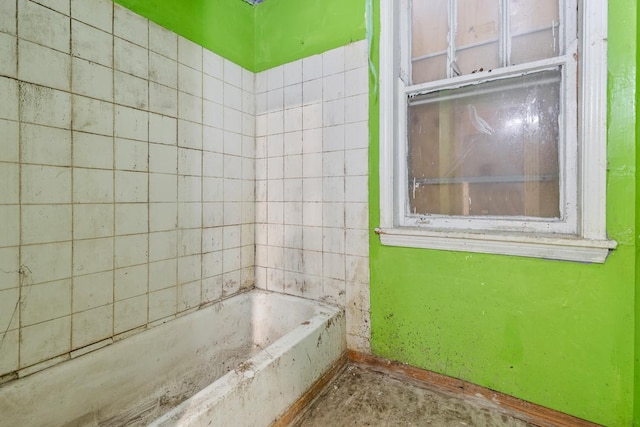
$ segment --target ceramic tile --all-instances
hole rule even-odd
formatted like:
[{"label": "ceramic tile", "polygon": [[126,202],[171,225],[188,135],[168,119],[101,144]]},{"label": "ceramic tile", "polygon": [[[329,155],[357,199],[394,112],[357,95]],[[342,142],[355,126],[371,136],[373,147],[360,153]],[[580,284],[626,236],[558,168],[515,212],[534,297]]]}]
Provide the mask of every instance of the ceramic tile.
[{"label": "ceramic tile", "polygon": [[177,62],[162,55],[151,52],[149,54],[149,80],[173,88],[177,88],[178,78],[178,66]]},{"label": "ceramic tile", "polygon": [[71,205],[24,205],[21,209],[21,244],[30,244],[45,243],[63,241],[70,241],[72,234],[72,212]]},{"label": "ceramic tile", "polygon": [[149,202],[176,202],[178,197],[177,176],[173,175],[159,174],[153,173],[149,175]]},{"label": "ceramic tile", "polygon": [[145,142],[116,138],[115,141],[115,167],[120,170],[137,171],[148,171],[149,148],[149,144]]},{"label": "ceramic tile", "polygon": [[74,275],[83,275],[113,270],[114,260],[113,254],[114,250],[114,239],[110,237],[106,238],[73,241],[73,269]]},{"label": "ceramic tile", "polygon": [[242,70],[240,66],[232,62],[225,59],[223,62],[224,76],[223,81],[227,83],[231,84],[237,87],[242,87]]},{"label": "ceramic tile", "polygon": [[116,302],[114,305],[114,334],[119,334],[143,325],[147,323],[148,299],[146,295],[136,297]]},{"label": "ceramic tile", "polygon": [[0,103],[0,119],[18,120],[18,84],[16,80],[3,77],[0,77],[0,98],[4,100],[4,102]]},{"label": "ceramic tile", "polygon": [[146,294],[148,291],[148,266],[145,264],[141,265],[117,269],[115,270],[114,277],[114,296],[116,301],[119,301]]},{"label": "ceramic tile", "polygon": [[156,83],[150,82],[149,85],[149,110],[155,113],[161,114],[175,118],[177,116],[178,106],[178,93],[176,89],[164,86]]},{"label": "ceramic tile", "polygon": [[185,283],[178,286],[178,311],[184,311],[199,306],[202,300],[200,287],[202,286],[199,280],[194,282],[189,283]]},{"label": "ceramic tile", "polygon": [[[242,115],[240,111],[228,107],[224,107],[223,112],[224,130],[229,131],[240,134],[242,131]],[[279,133],[283,132],[280,124],[280,132],[274,130],[274,133]]]},{"label": "ceramic tile", "polygon": [[149,109],[149,84],[147,80],[126,73],[115,71],[114,74],[114,99],[115,103],[143,110]]},{"label": "ceramic tile", "polygon": [[4,58],[0,65],[0,76],[3,76],[15,78],[17,77],[17,70],[18,58],[17,54],[18,50],[17,45],[17,38],[14,36],[0,32],[0,57]]},{"label": "ceramic tile", "polygon": [[317,103],[322,101],[323,97],[323,79],[313,79],[315,80],[305,81],[302,87],[303,101],[303,105],[307,105]]},{"label": "ceramic tile", "polygon": [[[323,127],[323,107],[322,103],[318,103],[314,104],[303,106],[303,130],[316,129]],[[303,135],[303,139],[306,140],[306,135]],[[307,145],[305,141],[305,146]],[[326,113],[330,114],[331,112]]]},{"label": "ceramic tile", "polygon": [[117,203],[115,206],[115,231],[116,235],[127,235],[131,234],[144,233],[148,232],[148,205],[145,203]]},{"label": "ceramic tile", "polygon": [[192,95],[200,97],[202,96],[203,89],[203,85],[202,72],[182,64],[178,64],[178,87],[179,91],[191,94]]},{"label": "ceramic tile", "polygon": [[336,99],[338,100],[329,101],[325,102],[323,108],[323,115],[322,122],[325,127],[330,126],[340,125],[345,123],[346,111],[345,103],[344,99]]},{"label": "ceramic tile", "polygon": [[223,58],[216,54],[206,49],[203,49],[203,69],[204,73],[210,76],[220,80],[224,79],[224,62]]},{"label": "ceramic tile", "polygon": [[70,22],[69,18],[62,14],[31,1],[27,0],[18,0],[18,19],[20,23],[18,30],[18,37],[59,51],[65,53],[69,53],[70,27]]},{"label": "ceramic tile", "polygon": [[368,94],[359,95],[345,98],[345,122],[349,123],[361,121],[366,121],[368,118]]},{"label": "ceramic tile", "polygon": [[327,177],[333,177],[344,176],[345,172],[345,155],[344,151],[334,151],[330,152],[326,152],[322,154],[322,176]]},{"label": "ceramic tile", "polygon": [[10,331],[3,331],[0,335],[0,340],[3,344],[0,348],[0,376],[17,370],[19,366],[18,364],[19,346],[19,331],[18,329]]},{"label": "ceramic tile", "polygon": [[79,348],[100,341],[113,335],[113,307],[109,305],[74,314],[72,317],[72,348]]},{"label": "ceramic tile", "polygon": [[178,202],[197,202],[201,201],[201,178],[197,177],[187,176],[178,176]]},{"label": "ceramic tile", "polygon": [[74,58],[72,64],[73,73],[72,90],[75,93],[98,99],[105,101],[113,101],[113,73],[112,69],[82,59]]},{"label": "ceramic tile", "polygon": [[345,68],[345,47],[339,47],[334,49],[327,51],[322,54],[323,60],[323,75],[326,76],[344,72]]},{"label": "ceramic tile", "polygon": [[201,98],[187,94],[188,93],[178,92],[178,118],[180,119],[187,120],[198,123],[202,123],[203,117],[203,103]]},{"label": "ceramic tile", "polygon": [[18,329],[20,325],[19,318],[20,320],[20,308],[19,304],[20,298],[20,289],[16,288],[6,290],[0,290],[0,322],[2,332]]},{"label": "ceramic tile", "polygon": [[20,248],[21,252],[21,262],[24,269],[28,272],[32,284],[54,281],[71,277],[71,269],[72,263],[71,250],[72,246],[69,241],[64,243],[56,243],[32,245],[25,245]]},{"label": "ceramic tile", "polygon": [[19,122],[4,120],[0,119],[0,135],[4,135],[0,142],[0,161],[13,162],[18,162],[19,158]]},{"label": "ceramic tile", "polygon": [[[12,247],[0,247],[0,269],[7,273],[3,273],[3,279],[0,283],[0,290],[15,288],[19,287],[19,269],[20,271],[19,258],[20,252],[18,246]],[[16,225],[14,232],[17,234],[18,227]]]},{"label": "ceramic tile", "polygon": [[115,254],[114,263],[116,268],[118,268],[141,264],[148,262],[148,234],[140,234],[138,235],[120,236],[115,238]]},{"label": "ceramic tile", "polygon": [[252,72],[246,69],[242,68],[242,89],[246,92],[253,96],[255,92],[255,73]]},{"label": "ceramic tile", "polygon": [[126,107],[119,106],[115,106],[115,130],[114,135],[117,137],[146,141],[148,140],[148,128],[149,120],[147,112]]},{"label": "ceramic tile", "polygon": [[71,316],[61,318],[25,327],[21,329],[20,351],[20,367],[26,367],[51,358],[65,353],[71,351]]},{"label": "ceramic tile", "polygon": [[210,302],[218,300],[222,297],[223,284],[222,280],[222,276],[213,276],[215,277],[206,278],[202,280],[202,302]]},{"label": "ceramic tile", "polygon": [[105,271],[105,272],[74,277],[73,280],[73,312],[75,313],[106,305],[113,303],[113,271]]},{"label": "ceramic tile", "polygon": [[176,230],[169,231],[150,233],[149,238],[149,258],[150,262],[173,258],[177,257],[178,254],[177,249],[178,242],[177,237],[178,235]]},{"label": "ceramic tile", "polygon": [[322,79],[323,85],[323,100],[326,101],[339,99],[344,97],[346,84],[345,83],[345,73],[332,74],[334,75],[327,76]]},{"label": "ceramic tile", "polygon": [[111,137],[79,132],[73,132],[73,163],[75,167],[111,169],[113,166],[113,138]]},{"label": "ceramic tile", "polygon": [[162,55],[177,62],[177,41],[178,37],[176,33],[170,31],[152,22],[149,22],[149,49],[154,52]]},{"label": "ceramic tile", "polygon": [[113,27],[114,35],[145,48],[149,47],[149,31],[148,20],[124,7],[114,3],[113,20]]},{"label": "ceramic tile", "polygon": [[323,59],[322,55],[312,55],[314,56],[307,57],[302,60],[302,64],[303,80],[305,82],[311,80],[316,79],[322,76],[323,70],[323,65],[322,63]]},{"label": "ceramic tile", "polygon": [[177,292],[175,288],[171,288],[149,293],[149,321],[155,321],[175,314],[177,307]]},{"label": "ceramic tile", "polygon": [[149,144],[149,170],[153,173],[158,173],[177,174],[177,155],[178,151],[177,147],[159,144]]},{"label": "ceramic tile", "polygon": [[0,224],[0,247],[5,247],[16,246],[20,244],[20,209],[19,205],[0,205],[0,216],[3,220]]},{"label": "ceramic tile", "polygon": [[224,83],[220,80],[216,78],[209,76],[205,74],[203,77],[203,84],[202,97],[206,100],[219,104],[223,104],[224,100],[224,95],[223,91]]},{"label": "ceramic tile", "polygon": [[[73,20],[71,26],[72,33],[71,46],[71,52],[74,57],[80,58],[108,67],[113,67],[113,36],[107,32],[102,31],[77,21]],[[86,4],[86,0],[74,0],[74,3],[79,3]]]},{"label": "ceramic tile", "polygon": [[149,141],[161,144],[173,145],[177,145],[177,119],[159,114],[149,113]]},{"label": "ceramic tile", "polygon": [[71,16],[76,20],[81,21],[87,24],[107,32],[111,32],[113,24],[113,2],[109,0],[71,0]]},{"label": "ceramic tile", "polygon": [[139,172],[117,171],[115,173],[115,186],[114,190],[115,194],[115,201],[119,203],[134,203],[147,202],[148,198],[149,178],[147,173]]},{"label": "ceramic tile", "polygon": [[138,77],[144,79],[148,78],[148,50],[142,47],[125,40],[115,37],[114,40],[114,66],[115,70],[121,71]]},{"label": "ceramic tile", "polygon": [[153,262],[149,264],[149,290],[150,292],[162,289],[172,288],[174,292],[177,284],[177,258],[173,258],[163,261]]},{"label": "ceramic tile", "polygon": [[22,160],[24,163],[37,164],[43,164],[59,166],[71,166],[71,131],[35,125],[25,124],[21,126],[21,140]]},{"label": "ceramic tile", "polygon": [[198,71],[203,71],[203,48],[199,45],[189,40],[182,37],[178,37],[178,61],[182,64],[186,65]]},{"label": "ceramic tile", "polygon": [[178,227],[183,229],[192,228],[198,228],[198,229],[202,227],[202,203],[179,203],[178,206]]},{"label": "ceramic tile", "polygon": [[[345,178],[341,176],[336,177],[323,177],[323,201],[328,202],[340,202],[345,201]],[[349,201],[355,201],[353,200],[346,200]]]},{"label": "ceramic tile", "polygon": [[173,230],[177,228],[177,203],[149,203],[149,227],[151,232],[158,231]]},{"label": "ceramic tile", "polygon": [[297,60],[284,65],[284,87],[296,84],[302,82],[303,60]]},{"label": "ceramic tile", "polygon": [[113,116],[113,104],[108,102],[98,100],[77,95],[73,95],[73,105],[72,126],[73,130],[110,136],[113,135],[113,127],[114,123]]},{"label": "ceramic tile", "polygon": [[[21,201],[23,204],[30,203],[36,203],[40,204],[49,203],[71,203],[71,172],[70,168],[28,165],[23,165],[21,169]],[[5,182],[11,182],[11,179]]]},{"label": "ceramic tile", "polygon": [[0,3],[0,32],[10,34],[16,36],[16,25],[17,21],[16,18],[17,14],[16,1],[4,1]]},{"label": "ceramic tile", "polygon": [[200,124],[182,120],[178,120],[178,145],[182,147],[186,147],[196,149],[202,149],[203,130],[203,126]]},{"label": "ceramic tile", "polygon": [[224,121],[223,106],[219,104],[205,100],[203,102],[203,123],[208,126],[217,128],[222,129],[224,126]]},{"label": "ceramic tile", "polygon": [[112,236],[114,231],[114,209],[112,204],[75,204],[73,207],[73,233],[74,239],[82,239],[104,237]]},{"label": "ceramic tile", "polygon": [[20,306],[21,316],[21,325],[26,326],[51,320],[70,315],[71,313],[71,279],[30,286],[23,298]]},{"label": "ceramic tile", "polygon": [[102,170],[75,168],[73,172],[73,179],[74,183],[73,190],[73,203],[112,203],[114,200],[114,183],[113,185],[114,175],[112,170]]},{"label": "ceramic tile", "polygon": [[368,60],[368,44],[367,40],[362,40],[357,42],[349,44],[345,46],[345,70],[349,70],[360,67],[367,66]]},{"label": "ceramic tile", "polygon": [[66,91],[70,90],[71,72],[71,66],[70,55],[23,40],[19,40],[18,50],[20,57],[18,64],[18,78],[23,81]]},{"label": "ceramic tile", "polygon": [[[65,92],[26,83],[20,84],[20,119],[24,122],[69,129],[71,125],[71,95]],[[4,108],[0,106],[0,118],[16,119],[17,114],[6,114],[6,105],[17,107],[17,102],[13,103],[14,92],[10,90],[11,84],[8,92],[4,83],[4,79],[0,78],[0,94],[7,102]],[[17,90],[14,95],[17,96]]]},{"label": "ceramic tile", "polygon": [[237,110],[242,110],[242,91],[237,87],[227,83],[224,83],[223,88],[223,105]]}]

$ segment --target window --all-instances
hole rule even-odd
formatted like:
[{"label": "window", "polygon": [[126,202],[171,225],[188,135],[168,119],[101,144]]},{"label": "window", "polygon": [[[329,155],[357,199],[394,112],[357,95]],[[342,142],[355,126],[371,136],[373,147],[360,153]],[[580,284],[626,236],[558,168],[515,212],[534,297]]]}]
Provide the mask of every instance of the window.
[{"label": "window", "polygon": [[602,263],[616,243],[606,239],[605,218],[606,156],[606,1],[562,0],[402,0],[381,2],[381,126],[380,133],[381,225],[378,230],[383,244],[414,247],[494,253]]}]

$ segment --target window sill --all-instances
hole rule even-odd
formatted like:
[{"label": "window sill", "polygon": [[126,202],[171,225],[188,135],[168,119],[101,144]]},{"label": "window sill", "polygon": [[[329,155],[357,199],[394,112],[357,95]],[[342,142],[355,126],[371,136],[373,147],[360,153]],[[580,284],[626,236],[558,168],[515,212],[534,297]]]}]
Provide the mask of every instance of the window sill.
[{"label": "window sill", "polygon": [[379,228],[375,229],[383,245],[454,251],[508,255],[537,258],[592,263],[604,263],[609,252],[617,246],[617,242],[610,240],[594,240],[571,237],[486,233],[470,233],[426,230],[411,228]]}]

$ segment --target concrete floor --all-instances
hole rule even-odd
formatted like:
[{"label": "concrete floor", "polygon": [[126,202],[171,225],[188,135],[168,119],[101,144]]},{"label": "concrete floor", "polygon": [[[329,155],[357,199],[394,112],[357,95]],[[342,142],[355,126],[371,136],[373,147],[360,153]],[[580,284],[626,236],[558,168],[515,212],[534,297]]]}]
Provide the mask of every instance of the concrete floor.
[{"label": "concrete floor", "polygon": [[423,426],[446,427],[474,426],[483,427],[533,427],[533,425],[505,414],[495,407],[490,408],[490,402],[456,397],[426,388],[425,384],[411,380],[402,380],[350,363],[343,372],[323,389],[318,397],[292,425],[297,427],[380,426]]}]

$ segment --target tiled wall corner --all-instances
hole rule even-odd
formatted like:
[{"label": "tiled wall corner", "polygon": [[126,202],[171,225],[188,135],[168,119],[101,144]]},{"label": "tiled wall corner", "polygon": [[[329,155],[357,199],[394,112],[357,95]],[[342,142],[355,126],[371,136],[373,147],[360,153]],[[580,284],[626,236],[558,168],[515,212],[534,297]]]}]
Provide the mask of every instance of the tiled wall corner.
[{"label": "tiled wall corner", "polygon": [[0,2],[0,182],[0,331],[0,377],[37,370],[70,356],[74,351],[116,338],[189,312],[202,305],[254,285],[254,134],[255,119],[254,74],[108,0],[5,0]]},{"label": "tiled wall corner", "polygon": [[256,74],[256,285],[261,288],[325,301],[345,307],[347,315],[347,337],[349,348],[369,352],[368,181],[368,96],[367,42],[361,41]]}]

